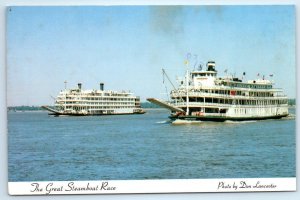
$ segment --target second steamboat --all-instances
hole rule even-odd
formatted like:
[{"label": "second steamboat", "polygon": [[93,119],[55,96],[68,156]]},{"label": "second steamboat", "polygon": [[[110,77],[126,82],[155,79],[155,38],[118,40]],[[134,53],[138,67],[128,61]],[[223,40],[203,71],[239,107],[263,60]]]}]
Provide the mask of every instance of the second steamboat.
[{"label": "second steamboat", "polygon": [[190,72],[187,69],[185,77],[180,83],[178,87],[173,89],[170,93],[171,101],[164,101],[154,98],[148,98],[147,100],[162,107],[169,109],[171,112],[170,119],[174,120],[178,119],[196,121],[194,120],[207,121],[220,121],[231,120],[235,121],[250,120],[277,119],[288,116],[288,100],[282,89],[276,88],[273,87],[273,81],[267,80],[263,77],[255,80],[242,81],[244,80],[232,76],[218,77],[214,61],[209,61],[206,65],[206,70],[198,69]]},{"label": "second steamboat", "polygon": [[104,90],[104,83],[100,83],[100,88],[98,89],[82,90],[82,84],[78,82],[78,88],[70,89],[65,89],[60,92],[56,98],[54,108],[47,106],[41,106],[46,110],[50,111],[50,115],[60,116],[61,115],[74,116],[97,115],[110,115],[133,114],[144,114],[145,112],[141,107],[140,103],[140,99],[138,96],[134,96],[132,93],[124,91],[118,92],[120,91]]}]

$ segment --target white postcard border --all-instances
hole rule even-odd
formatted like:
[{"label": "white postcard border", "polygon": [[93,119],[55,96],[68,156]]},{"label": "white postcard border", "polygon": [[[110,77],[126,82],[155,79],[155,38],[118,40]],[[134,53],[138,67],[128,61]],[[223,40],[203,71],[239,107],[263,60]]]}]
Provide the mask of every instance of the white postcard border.
[{"label": "white postcard border", "polygon": [[164,180],[110,180],[88,181],[53,181],[31,182],[8,182],[9,195],[49,195],[72,194],[129,194],[138,193],[142,194],[149,193],[182,193],[211,192],[262,192],[285,191],[296,191],[296,178],[246,178],[242,179],[190,179],[172,180],[168,179]]},{"label": "white postcard border", "polygon": [[[174,186],[178,187],[185,182],[189,184],[184,187],[194,188],[198,188],[197,192],[201,192],[205,189],[202,188],[209,188],[208,183],[207,184],[204,182],[217,181],[213,183],[218,183],[223,180],[227,180],[231,183],[250,180],[257,181],[261,181],[267,180],[266,183],[272,183],[277,185],[276,189],[272,190],[259,190],[259,192],[270,191],[296,191],[296,178],[272,178],[268,179],[256,178],[254,179],[220,179],[212,180],[214,179],[198,180],[180,180],[178,181],[183,183],[175,183],[167,186],[170,187],[174,190]],[[39,183],[44,186],[51,183],[56,184],[67,184],[73,181],[54,181],[54,182],[49,181],[47,182],[8,182],[9,195],[42,195],[46,193],[33,193],[29,191],[32,189],[31,183]],[[115,184],[120,187],[113,193],[121,193],[120,191],[127,190],[123,188],[133,188],[134,184],[132,185],[133,182],[136,184],[141,184],[138,188],[152,187],[150,183],[148,186],[148,180],[137,181],[107,181],[74,181],[76,183],[85,185],[88,183],[102,184],[102,182],[107,182],[112,185]],[[6,124],[6,110],[2,108],[4,108],[5,96],[5,90],[1,90],[1,106],[1,110],[5,111],[3,115],[1,115],[1,125]],[[7,168],[5,163],[7,159],[2,159],[2,163],[1,172],[2,182],[4,185],[7,184]],[[272,194],[270,193],[271,196],[264,196],[263,199],[277,199],[282,198],[282,195]],[[298,4],[297,1],[289,0],[287,1],[275,1],[276,4],[280,4],[293,3]],[[228,190],[224,191],[216,191],[219,192],[251,192],[255,190],[233,191]],[[260,1],[255,1],[255,4],[259,4],[268,2],[274,4],[274,2],[267,0]],[[93,193],[89,192],[87,193],[79,193],[82,194],[107,194],[113,192],[101,192]],[[156,183],[155,188],[160,188],[160,183],[168,180],[157,180]],[[1,146],[6,148],[6,134],[1,134],[5,139],[1,140],[4,145]],[[5,86],[5,73],[0,73],[4,78],[1,80],[3,88]],[[59,193],[51,192],[50,196],[51,195],[56,194],[80,194],[78,193]],[[3,158],[7,157],[7,152],[2,150]],[[286,198],[295,197],[290,193],[285,195]],[[9,199],[2,192],[1,199]],[[0,126],[2,131],[6,131],[5,126]],[[139,189],[135,189],[135,193],[145,193],[147,192],[136,191]],[[49,3],[47,5],[54,3],[47,0],[45,1]],[[236,3],[240,1],[234,1],[227,3]],[[0,55],[5,55],[2,50]],[[214,196],[210,196],[209,200],[215,197]],[[176,182],[179,180],[172,180],[171,182]],[[154,192],[157,193],[168,193],[166,192]],[[297,172],[299,169],[299,164],[297,166]],[[21,1],[21,4],[24,5],[24,1]],[[188,192],[186,191],[175,191],[178,192]],[[214,4],[216,2],[210,2],[210,4]],[[299,148],[297,146],[297,152],[299,152]],[[68,0],[64,0],[60,2],[65,2]],[[224,0],[223,4],[228,1]],[[133,193],[131,192],[122,192],[125,193]],[[6,190],[5,186],[2,190]],[[234,196],[226,196],[232,198]],[[9,4],[6,1],[5,5]],[[19,2],[13,4],[20,4]],[[299,138],[295,140],[298,142]],[[31,199],[34,197],[27,197]],[[299,120],[296,120],[298,124]],[[156,196],[157,198],[162,196]],[[3,63],[5,59],[4,58],[2,63]],[[1,71],[3,71],[2,68],[1,66]],[[299,161],[295,162],[298,164]],[[299,70],[297,74],[299,75]],[[208,190],[213,190],[212,188]],[[4,27],[3,23],[1,24]],[[204,191],[209,192],[211,191]],[[0,35],[3,36],[3,34]]]}]

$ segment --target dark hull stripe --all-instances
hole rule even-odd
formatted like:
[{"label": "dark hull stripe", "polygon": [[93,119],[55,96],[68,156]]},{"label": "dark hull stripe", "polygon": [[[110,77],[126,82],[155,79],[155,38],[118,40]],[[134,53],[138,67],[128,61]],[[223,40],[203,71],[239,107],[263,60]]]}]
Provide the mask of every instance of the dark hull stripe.
[{"label": "dark hull stripe", "polygon": [[48,115],[61,116],[96,116],[111,115],[126,115],[139,114],[143,114],[146,112],[140,112],[136,113],[119,113],[115,114],[117,113],[107,114],[71,114],[55,113],[48,113]]},{"label": "dark hull stripe", "polygon": [[276,119],[280,119],[280,118],[288,116],[288,114],[284,114],[286,115],[267,116],[263,117],[228,117],[210,116],[170,116],[169,118],[172,120],[180,119],[182,120],[199,121],[210,121],[223,122],[227,120],[236,121],[242,121],[259,120]]}]

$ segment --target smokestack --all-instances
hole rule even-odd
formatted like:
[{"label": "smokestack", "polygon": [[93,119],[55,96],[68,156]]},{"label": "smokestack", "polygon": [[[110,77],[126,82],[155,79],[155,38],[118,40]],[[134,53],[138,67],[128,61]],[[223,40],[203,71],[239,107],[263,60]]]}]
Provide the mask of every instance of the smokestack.
[{"label": "smokestack", "polygon": [[104,89],[104,83],[100,83],[100,90],[103,91]]},{"label": "smokestack", "polygon": [[81,88],[82,84],[80,83],[78,83],[78,89],[81,90]]}]

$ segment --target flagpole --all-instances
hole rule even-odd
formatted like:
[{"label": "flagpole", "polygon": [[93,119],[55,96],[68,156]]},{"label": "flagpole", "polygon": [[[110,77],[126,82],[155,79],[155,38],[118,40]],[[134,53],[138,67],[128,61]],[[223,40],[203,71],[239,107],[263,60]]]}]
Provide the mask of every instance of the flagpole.
[{"label": "flagpole", "polygon": [[186,115],[189,115],[189,93],[188,95],[189,91],[188,91],[189,89],[189,81],[188,77],[189,73],[188,67],[189,69],[189,62],[190,54],[188,54],[187,57],[187,59],[185,63],[186,65]]}]

